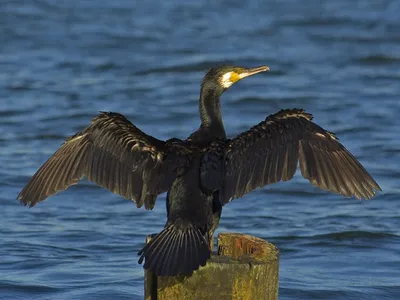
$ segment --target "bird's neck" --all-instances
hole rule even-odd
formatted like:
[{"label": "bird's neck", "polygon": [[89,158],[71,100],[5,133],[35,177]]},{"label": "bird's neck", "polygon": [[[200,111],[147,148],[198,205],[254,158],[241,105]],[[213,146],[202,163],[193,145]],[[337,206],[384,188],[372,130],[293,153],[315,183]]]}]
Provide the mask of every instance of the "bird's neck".
[{"label": "bird's neck", "polygon": [[217,139],[222,139],[226,138],[224,126],[222,120],[220,108],[220,96],[223,91],[218,87],[202,84],[200,95],[199,108],[201,123],[199,129],[194,132],[190,135],[188,139],[193,143],[199,146],[205,146]]},{"label": "bird's neck", "polygon": [[216,89],[210,88],[205,87],[207,86],[202,86],[200,94],[199,108],[201,120],[201,128],[206,129],[212,132],[215,137],[226,138],[225,131],[221,115],[220,104],[220,96],[223,92]]}]

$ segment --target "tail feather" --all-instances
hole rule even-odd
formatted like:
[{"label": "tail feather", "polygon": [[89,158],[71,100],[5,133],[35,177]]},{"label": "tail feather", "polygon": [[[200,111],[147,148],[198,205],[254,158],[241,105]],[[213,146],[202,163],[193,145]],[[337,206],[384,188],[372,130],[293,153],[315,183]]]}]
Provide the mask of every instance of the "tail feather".
[{"label": "tail feather", "polygon": [[203,235],[199,229],[193,227],[179,228],[173,225],[169,225],[145,246],[138,254],[140,256],[139,263],[142,263],[145,259],[144,268],[149,270],[159,276],[189,275],[200,267],[205,265],[210,256],[210,251],[207,239]]}]

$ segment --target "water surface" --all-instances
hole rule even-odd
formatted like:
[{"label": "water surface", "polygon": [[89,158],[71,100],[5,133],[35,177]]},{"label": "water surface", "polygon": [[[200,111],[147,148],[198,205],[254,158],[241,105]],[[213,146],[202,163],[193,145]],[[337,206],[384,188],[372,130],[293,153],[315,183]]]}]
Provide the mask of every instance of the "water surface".
[{"label": "water surface", "polygon": [[400,299],[400,201],[399,197],[400,141],[398,131],[400,127],[400,4],[396,1],[268,1],[220,1],[216,3],[183,2],[87,1],[14,0],[4,1],[0,9],[0,200],[2,212],[0,222],[0,299],[143,299],[143,269],[137,262],[137,251],[142,247],[147,234],[159,232],[165,223],[165,195],[159,197],[155,209],[149,212],[86,181],[30,209],[21,206],[15,198],[28,179],[68,136],[85,127],[99,111],[114,111],[123,113],[142,130],[161,139],[172,137],[184,138],[199,125],[197,106],[200,82],[206,69],[217,64],[233,64],[246,66],[269,65],[272,71],[241,81],[223,95],[222,106],[226,130],[231,138],[282,108],[303,108],[313,114],[318,124],[337,134],[341,141],[366,167],[384,190],[374,200],[363,202],[319,191],[298,175],[292,181],[268,186],[226,206],[218,231],[242,232],[264,238],[278,246],[281,252],[280,271],[280,299]]}]

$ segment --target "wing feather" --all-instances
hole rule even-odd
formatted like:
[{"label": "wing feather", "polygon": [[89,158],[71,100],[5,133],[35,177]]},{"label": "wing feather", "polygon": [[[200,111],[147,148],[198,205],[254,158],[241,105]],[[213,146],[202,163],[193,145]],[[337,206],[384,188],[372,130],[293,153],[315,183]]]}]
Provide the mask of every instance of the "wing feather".
[{"label": "wing feather", "polygon": [[334,135],[312,122],[312,115],[298,109],[282,110],[275,114],[268,117],[262,122],[233,139],[228,141],[225,148],[225,175],[222,188],[224,204],[257,188],[283,180],[291,180],[299,164],[302,176],[310,181],[314,186],[349,197],[369,199],[375,195],[375,191],[382,191],[379,186],[365,169],[357,160],[337,139]]},{"label": "wing feather", "polygon": [[75,184],[84,177],[107,189],[124,197],[136,201],[138,208],[144,204],[146,209],[153,208],[157,195],[167,190],[172,183],[176,176],[176,172],[187,163],[187,157],[184,150],[175,151],[174,145],[177,144],[162,141],[145,134],[120,114],[103,112],[93,119],[90,126],[65,141],[61,147],[49,158],[33,176],[17,197],[23,204],[32,206],[50,196]]}]

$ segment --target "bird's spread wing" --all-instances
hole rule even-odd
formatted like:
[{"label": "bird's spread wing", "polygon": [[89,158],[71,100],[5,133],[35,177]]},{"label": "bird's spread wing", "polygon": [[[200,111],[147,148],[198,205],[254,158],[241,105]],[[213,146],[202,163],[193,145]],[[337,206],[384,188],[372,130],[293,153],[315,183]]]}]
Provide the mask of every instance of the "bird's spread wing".
[{"label": "bird's spread wing", "polygon": [[79,133],[67,139],[59,149],[45,162],[19,194],[18,198],[23,204],[32,206],[52,195],[76,183],[84,176],[97,184],[136,202],[139,208],[144,204],[147,210],[153,208],[157,195],[167,190],[175,178],[178,171],[186,162],[185,155],[174,150],[174,145],[157,139],[143,133],[123,116],[119,114],[102,112],[99,116],[93,119],[91,125]]},{"label": "bird's spread wing", "polygon": [[314,185],[322,189],[341,194],[348,197],[353,196],[359,199],[369,199],[374,196],[376,190],[381,191],[380,187],[357,160],[337,139],[334,135],[312,122],[312,116],[302,110],[294,109],[292,110],[283,110],[268,117],[262,122],[228,142],[225,157],[225,175],[222,192],[223,202],[226,203],[255,189],[275,182],[290,180],[294,176],[299,160],[302,175]]}]

